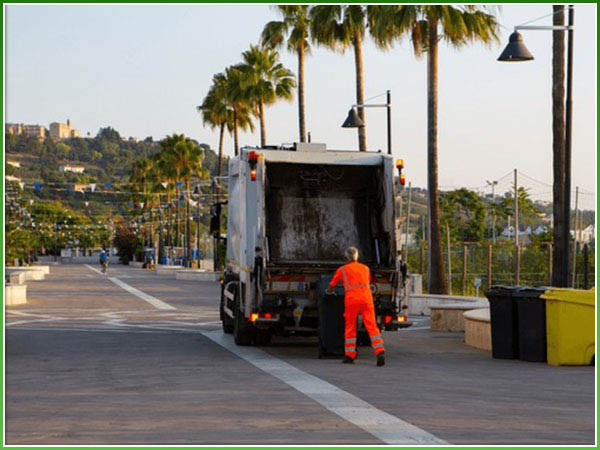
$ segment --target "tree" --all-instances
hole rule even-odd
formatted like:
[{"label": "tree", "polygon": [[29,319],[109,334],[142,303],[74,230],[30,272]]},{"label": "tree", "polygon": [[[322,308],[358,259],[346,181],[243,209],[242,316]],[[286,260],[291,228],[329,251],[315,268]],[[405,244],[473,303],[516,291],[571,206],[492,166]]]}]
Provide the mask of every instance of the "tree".
[{"label": "tree", "polygon": [[[187,254],[188,260],[191,260],[191,254],[190,235],[191,227],[189,221],[190,214],[189,205],[191,191],[190,188],[190,183],[192,175],[202,178],[207,177],[207,172],[202,165],[202,161],[204,157],[202,150],[197,143],[187,138],[183,135],[174,134],[165,138],[160,144],[162,148],[161,154],[163,153],[161,162],[163,167],[168,166],[171,170],[170,174],[174,177],[175,182],[181,181],[185,183],[186,229]],[[179,198],[177,198],[177,210],[179,207]]]},{"label": "tree", "polygon": [[309,39],[310,29],[309,6],[305,5],[278,5],[273,7],[279,12],[282,17],[282,21],[271,21],[266,24],[261,36],[261,41],[263,45],[269,48],[276,49],[282,47],[287,35],[287,50],[297,54],[298,60],[298,97],[299,119],[299,130],[300,142],[306,142],[305,95],[305,56],[310,53],[310,44]]},{"label": "tree", "polygon": [[[553,142],[553,215],[554,226],[553,231],[553,256],[552,285],[566,287],[567,280],[563,280],[562,274],[565,269],[563,263],[565,243],[563,237],[566,224],[564,218],[566,200],[565,195],[566,154],[565,139],[565,54],[564,31],[556,29],[553,33],[552,60],[552,120]],[[564,25],[564,5],[553,6],[553,25],[558,26]]]},{"label": "tree", "polygon": [[202,103],[196,108],[202,115],[203,124],[208,126],[212,129],[219,128],[218,160],[217,171],[217,176],[221,176],[222,168],[224,134],[226,126],[231,132],[233,125],[233,111],[227,98],[226,85],[226,79],[219,74],[213,77],[213,83]]},{"label": "tree", "polygon": [[461,242],[476,242],[483,239],[485,228],[485,206],[480,196],[474,192],[464,188],[442,194],[440,201],[442,214],[441,215],[441,224],[450,228],[452,238]]},{"label": "tree", "polygon": [[121,137],[119,133],[113,128],[109,126],[104,128],[100,128],[100,129],[96,136],[96,139],[100,140],[101,139],[110,141],[115,142],[119,142],[121,141]]},{"label": "tree", "polygon": [[213,85],[218,84],[223,88],[219,91],[219,95],[222,95],[232,112],[231,131],[232,129],[234,140],[234,155],[237,156],[239,152],[239,137],[238,135],[239,129],[254,131],[254,126],[252,122],[252,105],[250,100],[247,95],[247,91],[244,88],[244,74],[240,64],[226,68],[224,73],[216,74],[213,78]]},{"label": "tree", "polygon": [[240,67],[244,75],[242,86],[245,92],[244,96],[248,99],[249,103],[255,107],[255,114],[259,119],[260,125],[261,147],[267,146],[266,137],[265,106],[274,104],[279,99],[291,101],[293,96],[292,91],[296,84],[293,74],[279,62],[279,54],[274,50],[251,45],[249,50],[242,53],[243,61]]},{"label": "tree", "polygon": [[[366,28],[367,12],[367,7],[358,5],[319,5],[312,7],[309,14],[311,22],[311,35],[314,41],[335,51],[344,52],[350,45],[354,48],[356,83],[356,98],[358,106],[364,104],[364,74],[362,46]],[[366,126],[358,128],[359,151],[366,151]],[[358,114],[362,121],[366,124],[364,108],[358,107]]]},{"label": "tree", "polygon": [[[528,190],[523,187],[518,187],[517,192],[518,210],[520,221],[520,223],[527,224],[533,224],[538,217],[540,210],[530,198]],[[514,187],[511,191],[506,193],[499,203],[496,209],[496,212],[498,216],[505,219],[510,216],[514,215]]]},{"label": "tree", "polygon": [[438,95],[438,45],[441,38],[455,47],[461,47],[476,41],[487,43],[497,40],[498,25],[495,17],[476,6],[468,6],[458,7],[442,5],[387,5],[374,7],[369,12],[370,33],[381,48],[387,48],[405,35],[410,36],[415,54],[419,57],[425,50],[427,54],[428,106],[428,151],[427,155],[428,165],[429,221],[429,251],[428,292],[442,294],[447,292],[442,255],[439,206],[438,175],[437,125]]}]

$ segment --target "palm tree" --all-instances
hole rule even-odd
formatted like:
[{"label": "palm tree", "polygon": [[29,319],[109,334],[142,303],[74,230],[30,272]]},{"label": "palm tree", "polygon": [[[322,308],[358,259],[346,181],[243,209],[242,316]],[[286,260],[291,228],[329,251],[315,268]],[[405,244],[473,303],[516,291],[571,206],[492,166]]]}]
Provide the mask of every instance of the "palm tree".
[{"label": "palm tree", "polygon": [[[194,175],[201,179],[207,177],[207,170],[201,165],[204,158],[204,152],[196,142],[182,135],[173,134],[172,136],[168,136],[160,143],[162,148],[162,161],[163,165],[167,165],[172,169],[176,182],[180,181],[185,184],[186,200],[185,204],[186,208],[185,229],[186,254],[188,261],[191,261],[191,226],[189,222],[190,211],[189,206],[191,177]],[[177,198],[177,205],[179,205],[179,198]]]},{"label": "palm tree", "polygon": [[[151,159],[143,157],[135,161],[132,166],[132,172],[130,176],[130,181],[132,189],[135,192],[133,200],[138,201],[141,205],[143,202],[142,210],[147,209],[152,207],[148,200],[153,197],[152,195],[148,196],[148,190],[151,179],[153,168],[153,163]],[[154,234],[152,224],[150,225],[150,238],[148,240],[153,242]]]},{"label": "palm tree", "polygon": [[293,74],[279,62],[279,54],[274,50],[251,45],[249,50],[242,53],[243,62],[240,66],[244,76],[242,86],[244,96],[255,108],[255,114],[260,120],[261,147],[266,147],[265,106],[273,104],[279,99],[291,101],[293,96],[292,90],[296,85]]},{"label": "palm tree", "polygon": [[233,123],[233,111],[229,106],[226,97],[224,78],[214,76],[213,83],[208,92],[201,105],[196,108],[202,115],[203,123],[213,129],[219,128],[218,161],[217,176],[220,176],[222,172],[222,164],[224,135],[226,127],[231,130]]},{"label": "palm tree", "polygon": [[239,152],[239,129],[254,131],[254,126],[252,122],[252,116],[253,110],[251,101],[248,97],[248,93],[245,87],[246,81],[243,66],[239,64],[225,68],[225,72],[215,75],[214,80],[223,84],[224,89],[222,93],[232,111],[232,129],[234,140],[234,155],[237,156]]},{"label": "palm tree", "polygon": [[[311,8],[309,15],[311,23],[311,35],[314,41],[335,51],[344,52],[350,45],[354,48],[356,80],[356,100],[359,105],[364,104],[364,74],[362,46],[366,30],[367,14],[367,7],[356,5],[319,5]],[[366,126],[358,128],[359,151],[366,151]],[[358,115],[365,124],[364,108],[358,107]]]},{"label": "palm tree", "polygon": [[309,37],[310,29],[309,6],[305,5],[278,5],[273,7],[282,15],[282,21],[272,21],[267,23],[264,28],[261,37],[261,41],[263,45],[269,48],[276,49],[282,47],[287,35],[287,47],[289,51],[297,54],[298,60],[298,97],[299,119],[299,128],[300,142],[306,142],[305,96],[305,55],[310,54],[310,46]]},{"label": "palm tree", "polygon": [[368,8],[370,33],[380,47],[386,48],[405,35],[410,35],[416,56],[420,56],[425,48],[427,55],[428,69],[428,169],[429,221],[429,252],[428,289],[430,293],[446,293],[447,289],[443,266],[441,242],[438,182],[437,124],[438,94],[438,42],[443,38],[456,48],[473,42],[479,41],[487,44],[497,39],[498,24],[494,16],[475,6],[460,7],[436,5],[387,5]]}]

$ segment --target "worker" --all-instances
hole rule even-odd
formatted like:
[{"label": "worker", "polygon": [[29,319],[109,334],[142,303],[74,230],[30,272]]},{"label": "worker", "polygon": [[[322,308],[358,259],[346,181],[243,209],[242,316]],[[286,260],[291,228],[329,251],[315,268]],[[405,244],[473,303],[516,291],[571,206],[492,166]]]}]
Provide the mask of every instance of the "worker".
[{"label": "worker", "polygon": [[371,275],[368,267],[358,262],[359,253],[355,247],[349,247],[344,254],[348,264],[338,268],[327,289],[327,294],[333,294],[337,284],[342,281],[345,291],[345,310],[344,314],[345,324],[345,356],[342,363],[353,364],[357,354],[356,349],[356,332],[357,316],[360,314],[370,337],[372,346],[377,357],[377,366],[383,366],[385,362],[385,351],[381,334],[376,322],[372,293],[370,287]]}]

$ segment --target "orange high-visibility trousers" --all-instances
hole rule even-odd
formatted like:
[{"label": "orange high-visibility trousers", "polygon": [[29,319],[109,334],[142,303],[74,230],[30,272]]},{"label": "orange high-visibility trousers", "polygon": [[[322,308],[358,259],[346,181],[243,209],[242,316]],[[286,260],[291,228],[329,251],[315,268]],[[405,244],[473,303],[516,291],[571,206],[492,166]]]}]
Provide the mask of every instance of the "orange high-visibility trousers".
[{"label": "orange high-visibility trousers", "polygon": [[357,316],[360,314],[370,337],[372,346],[376,355],[385,351],[381,334],[376,322],[374,307],[373,302],[365,299],[359,301],[353,300],[345,302],[345,310],[344,314],[345,324],[345,355],[353,359],[357,357],[356,346],[356,332]]}]

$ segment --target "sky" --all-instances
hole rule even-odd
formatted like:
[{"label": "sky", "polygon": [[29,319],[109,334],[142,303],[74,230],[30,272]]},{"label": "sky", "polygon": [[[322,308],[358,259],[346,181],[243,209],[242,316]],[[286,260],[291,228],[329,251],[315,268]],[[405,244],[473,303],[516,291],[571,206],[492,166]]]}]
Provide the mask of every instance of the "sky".
[{"label": "sky", "polygon": [[[277,18],[276,10],[264,5],[5,5],[5,121],[48,125],[52,122],[70,120],[83,136],[96,134],[100,127],[111,126],[127,137],[159,139],[170,133],[183,133],[217,148],[218,132],[204,127],[197,109],[208,89],[214,74],[241,60],[241,53],[257,41],[266,22]],[[551,5],[509,5],[502,6],[497,20],[502,24],[500,42],[487,47],[477,44],[456,50],[443,43],[439,51],[439,122],[438,126],[439,182],[443,189],[464,186],[483,189],[487,180],[508,180],[507,175],[516,167],[541,195],[551,192],[552,172],[551,92],[551,59],[552,37],[550,31],[523,31],[524,41],[536,60],[524,63],[501,63],[496,61],[514,26],[551,13]],[[426,58],[415,59],[409,42],[404,41],[385,53],[367,39],[364,47],[365,97],[370,98],[392,90],[393,155],[404,159],[407,179],[414,186],[426,186],[427,116]],[[324,142],[333,149],[357,149],[357,130],[340,128],[351,105],[356,102],[353,51],[341,54],[315,46],[306,61],[307,128],[314,142]],[[573,187],[579,185],[593,206],[596,171],[596,5],[577,5],[575,15],[573,142]],[[297,102],[275,104],[266,111],[268,143],[288,143],[298,140]],[[385,108],[367,108],[367,143],[370,150],[387,149]],[[282,50],[281,62],[296,73],[297,57]],[[257,145],[259,133],[241,133],[241,144]],[[224,144],[226,153],[232,155],[233,141],[229,136]],[[551,24],[551,17],[545,17],[535,24]],[[368,101],[382,104],[384,95]]]}]

